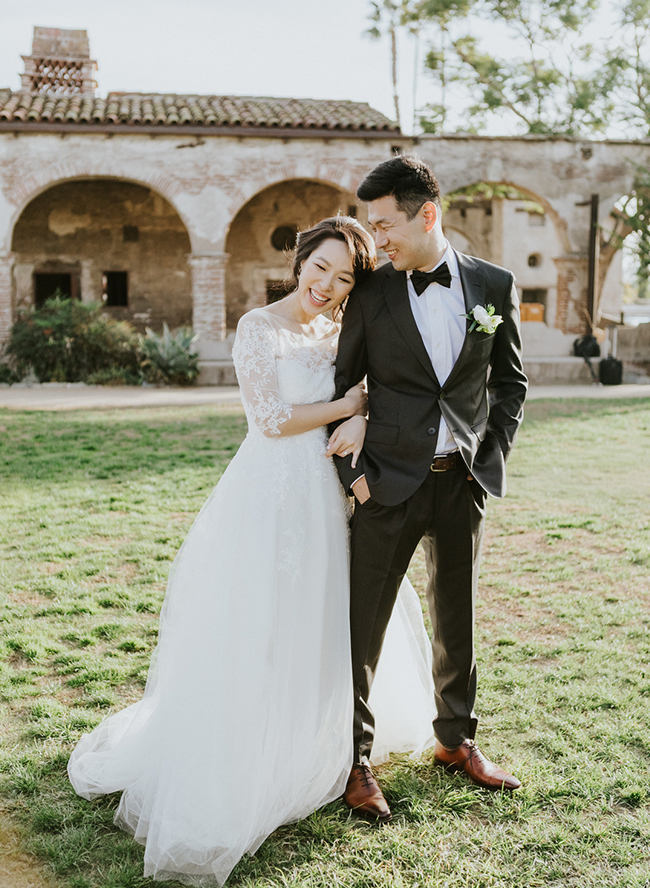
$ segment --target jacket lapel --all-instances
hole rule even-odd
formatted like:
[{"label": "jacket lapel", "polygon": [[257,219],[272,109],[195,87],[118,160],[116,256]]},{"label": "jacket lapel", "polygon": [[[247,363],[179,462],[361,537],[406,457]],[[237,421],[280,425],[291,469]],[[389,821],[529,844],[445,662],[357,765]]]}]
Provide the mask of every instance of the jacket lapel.
[{"label": "jacket lapel", "polygon": [[[463,291],[466,314],[470,314],[477,305],[484,305],[485,293],[485,279],[482,273],[478,271],[471,258],[455,251],[458,262],[459,274]],[[472,321],[468,319],[466,323],[465,338],[458,357],[445,384],[446,386],[451,382],[461,366],[468,359],[476,339],[469,331]]]},{"label": "jacket lapel", "polygon": [[437,377],[415,321],[410,305],[407,286],[407,277],[405,272],[399,272],[389,267],[384,284],[384,293],[387,304],[395,325],[425,370],[439,386]]}]

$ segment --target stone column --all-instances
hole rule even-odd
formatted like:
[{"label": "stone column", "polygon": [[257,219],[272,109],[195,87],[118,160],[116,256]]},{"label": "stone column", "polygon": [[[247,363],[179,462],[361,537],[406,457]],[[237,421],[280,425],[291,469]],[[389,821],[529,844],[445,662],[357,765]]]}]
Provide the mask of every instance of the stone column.
[{"label": "stone column", "polygon": [[567,254],[553,259],[558,271],[557,288],[557,302],[555,320],[555,327],[566,333],[581,335],[592,331],[586,316],[587,298],[588,256],[583,254]]},{"label": "stone column", "polygon": [[226,328],[225,271],[230,254],[224,253],[191,254],[188,259],[191,271],[193,310],[193,331],[209,341],[217,342],[225,340]]},{"label": "stone column", "polygon": [[230,348],[226,340],[226,309],[225,276],[229,253],[215,253],[211,254],[192,254],[187,257],[191,271],[193,310],[193,330],[199,336],[197,346],[200,357],[199,365],[201,369],[199,384],[220,384],[231,381],[231,359]]},{"label": "stone column", "polygon": [[9,337],[9,333],[13,322],[13,263],[15,258],[13,253],[0,254],[0,355],[2,354],[3,348]]}]

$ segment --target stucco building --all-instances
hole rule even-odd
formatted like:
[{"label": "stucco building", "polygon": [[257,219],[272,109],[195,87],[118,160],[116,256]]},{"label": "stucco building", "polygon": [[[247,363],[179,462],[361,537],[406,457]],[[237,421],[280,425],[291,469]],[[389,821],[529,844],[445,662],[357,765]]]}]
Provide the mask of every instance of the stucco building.
[{"label": "stucco building", "polygon": [[[338,211],[365,216],[353,195],[368,169],[399,151],[416,150],[436,171],[446,193],[480,181],[513,185],[536,208],[533,213],[525,200],[453,201],[445,221],[453,245],[514,269],[524,301],[542,305],[544,329],[554,331],[556,347],[568,351],[570,338],[584,330],[587,296],[590,196],[600,193],[600,224],[605,230],[614,204],[632,185],[635,163],[650,158],[650,145],[558,139],[496,139],[468,136],[406,138],[392,121],[365,104],[343,101],[226,96],[113,93],[98,97],[87,33],[36,27],[31,55],[25,57],[20,90],[0,89],[0,342],[6,338],[17,309],[46,298],[57,287],[86,302],[103,302],[105,310],[141,326],[192,324],[199,337],[203,381],[219,381],[228,365],[232,330],[243,311],[264,303],[286,270],[284,248],[291,246],[297,230]],[[596,290],[614,305],[620,297],[620,273],[614,251],[600,259]]]}]

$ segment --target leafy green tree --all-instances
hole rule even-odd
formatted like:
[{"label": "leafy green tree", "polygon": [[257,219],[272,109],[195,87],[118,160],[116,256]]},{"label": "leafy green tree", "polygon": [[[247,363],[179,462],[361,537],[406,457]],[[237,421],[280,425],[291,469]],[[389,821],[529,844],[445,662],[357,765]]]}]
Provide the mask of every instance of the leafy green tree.
[{"label": "leafy green tree", "polygon": [[624,126],[624,135],[648,139],[650,135],[650,0],[629,0],[623,5],[620,15],[620,26],[609,51],[606,65],[609,75],[616,85],[617,108],[617,118]]},{"label": "leafy green tree", "polygon": [[[580,35],[594,15],[597,0],[480,0],[462,12],[466,32],[453,37],[453,28],[458,29],[458,16],[452,13],[447,17],[437,12],[436,23],[441,32],[449,36],[445,47],[433,46],[426,58],[426,65],[435,80],[443,86],[451,80],[460,85],[468,100],[464,129],[481,130],[495,114],[507,124],[508,119],[516,121],[519,129],[526,133],[584,135],[604,132],[611,120],[614,107],[613,93],[616,81],[616,65],[610,64]],[[481,20],[499,26],[503,37],[487,48],[474,34]],[[437,129],[446,116],[439,113],[432,118],[424,116],[422,123],[425,130]],[[423,7],[419,14],[430,15],[430,11]],[[474,13],[471,22],[466,18],[469,11]]]}]

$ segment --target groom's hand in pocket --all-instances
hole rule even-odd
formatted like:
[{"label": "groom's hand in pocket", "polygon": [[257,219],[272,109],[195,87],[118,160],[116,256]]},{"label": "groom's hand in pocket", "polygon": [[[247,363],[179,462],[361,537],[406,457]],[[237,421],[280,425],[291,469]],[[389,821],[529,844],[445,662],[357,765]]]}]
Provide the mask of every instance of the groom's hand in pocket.
[{"label": "groom's hand in pocket", "polygon": [[357,501],[361,504],[365,503],[370,497],[370,491],[364,474],[352,485],[352,490]]}]

